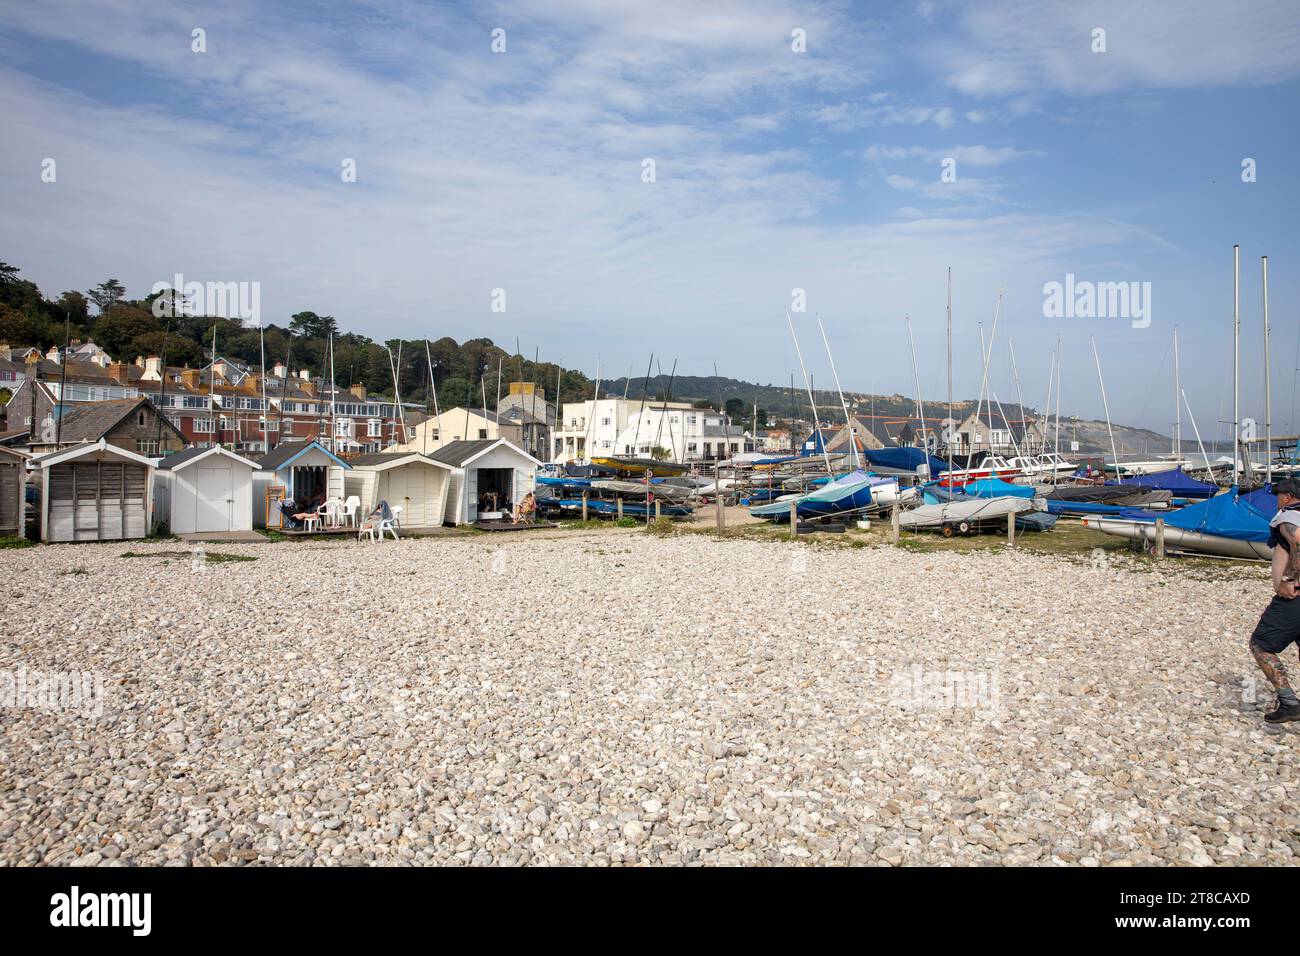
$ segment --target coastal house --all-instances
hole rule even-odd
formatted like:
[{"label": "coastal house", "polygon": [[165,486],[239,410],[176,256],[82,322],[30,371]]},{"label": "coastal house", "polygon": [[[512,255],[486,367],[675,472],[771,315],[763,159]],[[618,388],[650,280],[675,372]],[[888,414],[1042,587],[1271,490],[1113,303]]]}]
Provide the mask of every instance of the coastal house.
[{"label": "coastal house", "polygon": [[32,463],[40,491],[40,533],[42,541],[51,542],[119,540],[144,537],[148,535],[152,505],[154,464],[151,459],[103,439],[53,451],[34,459]]},{"label": "coastal house", "polygon": [[455,525],[475,523],[484,514],[506,513],[529,492],[534,490],[536,470],[542,463],[506,439],[455,441],[431,453],[429,457],[452,468],[444,513],[444,522]]},{"label": "coastal house", "polygon": [[253,524],[253,474],[260,469],[258,464],[220,446],[192,447],[167,457],[158,464],[155,474],[154,513],[155,524],[175,534],[251,531]]},{"label": "coastal house", "polygon": [[414,452],[396,452],[364,455],[348,460],[351,469],[344,474],[344,496],[357,496],[361,504],[360,511],[363,516],[372,512],[381,500],[402,508],[400,523],[407,528],[425,528],[442,526],[446,512],[448,495],[456,469],[449,463]]},{"label": "coastal house", "polygon": [[972,412],[956,427],[953,453],[961,454],[992,453],[1002,455],[1016,453],[1017,449],[1028,445],[1033,446],[1043,442],[1043,430],[1036,420],[1027,418],[1005,417],[1002,412],[985,408],[981,413]]},{"label": "coastal house", "polygon": [[186,446],[185,436],[161,414],[147,397],[140,397],[88,402],[72,406],[65,406],[57,422],[48,420],[32,435],[30,446],[34,453],[41,454],[89,442],[103,441],[145,457],[155,458],[179,451]]},{"label": "coastal house", "polygon": [[614,450],[599,447],[594,453],[647,458],[652,456],[655,448],[666,449],[669,460],[677,462],[710,462],[729,458],[735,455],[756,450],[754,437],[741,426],[729,424],[724,415],[709,408],[699,409],[684,403],[661,403],[639,410],[631,415],[623,430],[614,441]]},{"label": "coastal house", "polygon": [[517,445],[521,442],[524,429],[520,423],[510,421],[487,409],[456,407],[429,417],[412,427],[406,429],[407,440],[394,443],[385,448],[385,452],[414,452],[429,454],[456,441],[508,439]]},{"label": "coastal house", "polygon": [[0,537],[25,537],[25,500],[27,455],[15,449],[0,446]]}]

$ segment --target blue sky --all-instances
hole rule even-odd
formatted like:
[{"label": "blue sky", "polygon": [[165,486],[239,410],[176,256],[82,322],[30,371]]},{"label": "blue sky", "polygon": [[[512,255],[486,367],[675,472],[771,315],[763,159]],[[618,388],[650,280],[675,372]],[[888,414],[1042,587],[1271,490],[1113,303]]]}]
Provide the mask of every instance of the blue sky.
[{"label": "blue sky", "polygon": [[[0,207],[0,254],[52,294],[117,276],[137,296],[179,271],[196,280],[259,281],[267,319],[310,308],[375,337],[485,336],[595,374],[641,369],[649,351],[680,359],[679,371],[785,383],[796,367],[784,314],[794,288],[806,289],[808,313],[795,317],[817,383],[831,383],[813,313],[823,318],[846,388],[914,393],[904,317],[911,316],[926,400],[944,397],[944,269],[953,267],[957,396],[979,390],[979,322],[989,335],[999,288],[1005,296],[989,378],[1004,403],[1014,397],[1007,338],[1013,339],[1027,403],[1042,404],[1055,337],[1062,335],[1064,410],[1102,414],[1090,338],[1096,336],[1115,420],[1167,430],[1171,417],[1170,330],[1179,325],[1184,386],[1207,438],[1231,412],[1231,244],[1242,243],[1243,414],[1263,417],[1259,255],[1269,254],[1276,431],[1291,430],[1297,339],[1297,182],[1300,19],[1292,2],[1066,3],[628,3],[564,0],[463,4],[375,2],[316,9],[308,3],[6,2],[0,22]],[[1045,319],[1042,286],[1067,274],[1099,282],[1151,282],[1151,325],[1138,330],[1123,318]],[[40,182],[43,158],[57,160],[57,183]],[[1257,161],[1257,182],[1240,181],[1244,157]],[[506,53],[491,52],[491,30],[506,30]],[[341,181],[342,159],[356,159],[357,182]],[[191,51],[192,29],[206,30],[207,52]],[[489,309],[495,288],[506,289],[506,313]],[[943,159],[956,159],[956,181],[940,181]],[[806,53],[791,50],[793,29],[806,32]],[[1095,28],[1106,30],[1106,52],[1092,52]],[[642,182],[644,159],[655,160],[656,182]]]}]

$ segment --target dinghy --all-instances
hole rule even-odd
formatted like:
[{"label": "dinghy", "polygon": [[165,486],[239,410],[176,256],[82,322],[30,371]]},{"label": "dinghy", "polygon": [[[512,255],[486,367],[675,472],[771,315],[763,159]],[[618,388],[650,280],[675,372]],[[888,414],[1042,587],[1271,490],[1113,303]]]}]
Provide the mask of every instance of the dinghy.
[{"label": "dinghy", "polygon": [[951,501],[924,505],[902,513],[899,517],[900,528],[912,530],[938,527],[946,537],[958,533],[968,533],[986,524],[997,523],[1005,525],[1007,514],[1019,514],[1042,510],[1039,499],[1007,496],[991,498],[955,498]]},{"label": "dinghy", "polygon": [[886,500],[895,500],[899,494],[896,480],[867,474],[859,470],[836,480],[815,491],[749,507],[750,514],[759,517],[768,517],[780,521],[788,518],[791,501],[797,502],[797,513],[800,518],[818,517],[862,511],[878,506]]},{"label": "dinghy", "polygon": [[1084,518],[1084,525],[1109,534],[1155,544],[1156,537],[1155,520],[1164,518],[1166,546],[1173,549],[1240,558],[1271,559],[1271,550],[1267,545],[1270,516],[1259,510],[1244,496],[1240,496],[1235,489],[1168,514],[1128,508],[1114,515],[1100,515]]}]

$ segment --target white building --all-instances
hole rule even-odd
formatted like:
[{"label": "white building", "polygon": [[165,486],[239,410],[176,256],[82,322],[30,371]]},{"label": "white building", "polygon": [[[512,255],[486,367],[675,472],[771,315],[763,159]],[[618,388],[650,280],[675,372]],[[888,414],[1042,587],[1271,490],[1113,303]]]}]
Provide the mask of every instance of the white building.
[{"label": "white building", "polygon": [[621,454],[615,448],[615,444],[630,418],[639,411],[643,403],[640,399],[605,398],[563,404],[560,417],[552,436],[551,459],[559,463],[593,456]]},{"label": "white building", "polygon": [[650,457],[656,447],[667,449],[672,460],[677,462],[712,461],[755,450],[754,440],[741,426],[727,424],[723,415],[710,409],[697,409],[683,403],[669,403],[667,409],[661,404],[634,412],[622,432],[616,437],[614,454],[635,457]]}]

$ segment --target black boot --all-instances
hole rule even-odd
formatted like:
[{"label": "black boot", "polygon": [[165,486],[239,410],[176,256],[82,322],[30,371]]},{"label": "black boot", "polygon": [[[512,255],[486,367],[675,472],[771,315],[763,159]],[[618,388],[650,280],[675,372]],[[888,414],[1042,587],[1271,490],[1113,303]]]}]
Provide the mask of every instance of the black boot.
[{"label": "black boot", "polygon": [[1280,723],[1300,720],[1300,702],[1288,703],[1279,699],[1275,710],[1265,715],[1265,720],[1270,723]]}]

